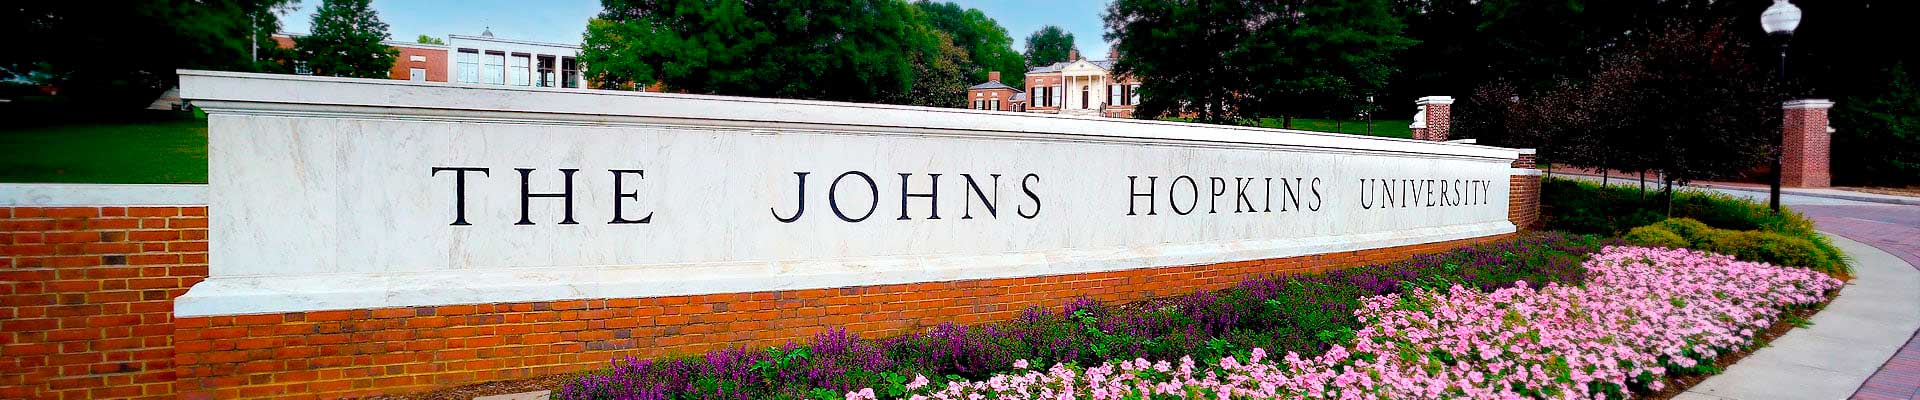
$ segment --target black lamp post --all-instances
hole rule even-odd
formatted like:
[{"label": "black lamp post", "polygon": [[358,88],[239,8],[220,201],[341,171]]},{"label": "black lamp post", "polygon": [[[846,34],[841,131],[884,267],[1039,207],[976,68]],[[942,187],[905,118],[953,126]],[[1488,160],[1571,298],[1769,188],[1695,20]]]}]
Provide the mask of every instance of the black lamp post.
[{"label": "black lamp post", "polygon": [[[1802,10],[1785,0],[1774,0],[1774,4],[1761,13],[1761,25],[1768,34],[1776,37],[1780,50],[1779,79],[1784,83],[1787,77],[1786,68],[1788,45],[1792,35],[1802,19]],[[1781,137],[1784,132],[1775,132],[1773,140],[1774,150],[1772,157],[1772,165],[1769,206],[1775,212],[1779,212],[1782,180],[1781,171]]]}]

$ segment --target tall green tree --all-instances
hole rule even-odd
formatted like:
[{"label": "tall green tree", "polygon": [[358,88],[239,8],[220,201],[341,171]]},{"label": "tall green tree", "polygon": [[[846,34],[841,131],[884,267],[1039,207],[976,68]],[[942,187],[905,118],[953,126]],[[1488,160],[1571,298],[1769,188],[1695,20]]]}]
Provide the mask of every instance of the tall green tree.
[{"label": "tall green tree", "polygon": [[1074,35],[1060,27],[1052,25],[1047,25],[1035,31],[1026,38],[1026,45],[1024,55],[1028,65],[1037,66],[1042,66],[1068,60],[1071,52],[1077,50]]},{"label": "tall green tree", "polygon": [[1346,115],[1369,93],[1381,89],[1394,71],[1392,56],[1415,42],[1403,36],[1403,24],[1384,0],[1333,0],[1309,2],[1220,1],[1200,2],[1168,2],[1145,0],[1115,0],[1106,15],[1107,36],[1125,56],[1116,64],[1116,72],[1135,76],[1142,81],[1142,102],[1136,109],[1136,117],[1153,118],[1172,113],[1192,113],[1207,121],[1223,122],[1304,115]]},{"label": "tall green tree", "polygon": [[1148,118],[1191,112],[1205,122],[1225,122],[1248,116],[1237,113],[1237,103],[1248,86],[1248,65],[1228,62],[1195,62],[1195,60],[1222,60],[1238,56],[1253,33],[1251,29],[1256,10],[1246,1],[1172,2],[1148,0],[1116,0],[1111,3],[1105,22],[1108,40],[1113,42],[1123,57],[1115,65],[1116,73],[1134,76],[1142,82],[1140,103],[1136,105],[1135,116]]},{"label": "tall green tree", "polygon": [[388,76],[398,54],[398,50],[381,43],[390,37],[387,24],[381,21],[368,0],[323,0],[312,18],[312,34],[295,39],[295,49],[298,57],[317,75],[369,78],[384,78]]},{"label": "tall green tree", "polygon": [[978,9],[964,8],[955,3],[921,0],[913,4],[922,11],[933,28],[945,33],[954,45],[966,52],[969,63],[962,65],[969,77],[969,82],[977,83],[986,81],[989,72],[1002,71],[1002,82],[1017,88],[1024,85],[1024,73],[1027,67],[1024,57],[1013,49],[1012,39],[1004,27]]},{"label": "tall green tree", "polygon": [[1848,183],[1899,186],[1920,184],[1920,81],[1906,64],[1896,64],[1875,75],[1882,79],[1884,89],[1877,93],[1840,98],[1832,114],[1832,123],[1836,128],[1832,138],[1832,154],[1837,155],[1832,161],[1834,177],[1846,177]]},{"label": "tall green tree", "polygon": [[588,24],[581,59],[596,82],[603,87],[634,87],[659,82],[668,89],[699,93],[869,102],[896,101],[914,86],[914,51],[938,51],[938,44],[915,26],[924,20],[903,0],[887,0],[752,2],[741,0],[603,0],[603,12]]},{"label": "tall green tree", "polygon": [[[270,36],[280,28],[276,13],[290,5],[290,0],[155,0],[105,6],[91,2],[55,1],[21,2],[0,8],[0,36],[12,38],[6,51],[0,51],[0,79],[23,79],[60,88],[58,96],[74,98],[108,107],[143,107],[162,91],[177,84],[176,68],[257,71],[274,65],[264,61],[276,46]],[[262,56],[254,57],[256,48]]]}]

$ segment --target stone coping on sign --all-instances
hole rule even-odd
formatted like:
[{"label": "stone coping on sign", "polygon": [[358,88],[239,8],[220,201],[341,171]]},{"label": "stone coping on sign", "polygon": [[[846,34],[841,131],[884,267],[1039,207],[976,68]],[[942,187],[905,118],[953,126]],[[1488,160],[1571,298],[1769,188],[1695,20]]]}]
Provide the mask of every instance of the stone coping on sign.
[{"label": "stone coping on sign", "polygon": [[822,260],[695,265],[520,268],[366,274],[319,274],[300,276],[234,277],[204,281],[176,300],[175,315],[185,317],[306,311],[611,298],[636,298],[734,292],[746,287],[758,290],[794,290],[910,283],[1057,275],[1182,265],[1194,265],[1364,250],[1492,236],[1517,232],[1511,222],[1500,222],[1319,238],[1184,244],[1125,249],[1093,249],[972,256]]},{"label": "stone coping on sign", "polygon": [[204,184],[93,184],[71,183],[0,183],[0,207],[89,206],[203,206],[208,203],[208,187]]},{"label": "stone coping on sign", "polygon": [[626,91],[479,85],[190,70],[179,70],[183,98],[192,99],[194,105],[208,110],[263,115],[306,116],[364,115],[429,120],[588,124],[592,125],[644,124],[653,126],[682,124],[700,127],[773,128],[800,126],[810,130],[830,129],[880,135],[953,136],[987,138],[1021,137],[1097,143],[1148,143],[1230,148],[1291,149],[1336,153],[1377,153],[1512,160],[1521,154],[1517,149],[1490,146],[1285,129],[1229,126],[1163,121],[1070,116],[876,104]]}]

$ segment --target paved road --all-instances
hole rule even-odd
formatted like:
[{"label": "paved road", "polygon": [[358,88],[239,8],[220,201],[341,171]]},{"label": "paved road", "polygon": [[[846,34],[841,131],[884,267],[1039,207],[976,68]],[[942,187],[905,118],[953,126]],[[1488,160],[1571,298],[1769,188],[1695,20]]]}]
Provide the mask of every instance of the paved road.
[{"label": "paved road", "polygon": [[[1920,268],[1920,206],[1887,204],[1797,195],[1783,192],[1781,204],[1812,219],[1817,229],[1860,242],[1894,255],[1915,268]],[[1889,400],[1920,400],[1920,335],[1910,334],[1907,344],[1894,354],[1852,396],[1856,399]],[[1768,193],[1732,189],[1704,189],[1765,203]],[[1637,186],[1637,180],[1611,180],[1612,185]],[[1583,178],[1597,183],[1599,178]]]}]

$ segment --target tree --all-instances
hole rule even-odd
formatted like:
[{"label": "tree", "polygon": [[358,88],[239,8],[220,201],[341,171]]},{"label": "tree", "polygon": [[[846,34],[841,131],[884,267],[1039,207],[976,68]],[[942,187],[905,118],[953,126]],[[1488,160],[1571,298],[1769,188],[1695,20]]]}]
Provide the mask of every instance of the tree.
[{"label": "tree", "polygon": [[370,5],[370,0],[324,0],[312,18],[312,34],[295,39],[295,48],[299,58],[317,75],[369,78],[384,78],[388,76],[398,54],[397,50],[381,42],[389,38],[388,25],[380,20]]},{"label": "tree", "polygon": [[968,53],[953,42],[945,32],[927,30],[922,40],[933,41],[930,51],[914,51],[911,56],[915,78],[910,89],[887,102],[892,103],[936,107],[962,108],[966,105],[965,93],[970,81]]},{"label": "tree", "polygon": [[[1142,118],[1154,118],[1165,115],[1192,113],[1203,122],[1230,122],[1237,117],[1232,108],[1247,87],[1247,65],[1228,62],[1194,62],[1194,60],[1225,60],[1243,50],[1242,44],[1252,36],[1253,9],[1245,1],[1169,2],[1150,0],[1116,0],[1111,3],[1105,20],[1107,41],[1113,42],[1123,56],[1115,65],[1115,73],[1134,76],[1142,82],[1140,103],[1136,104],[1135,115]],[[1028,60],[1038,63],[1031,53]]]},{"label": "tree", "polygon": [[1024,55],[1028,65],[1037,66],[1042,66],[1068,60],[1071,53],[1077,50],[1074,35],[1057,26],[1047,24],[1027,37]]},{"label": "tree", "polygon": [[[280,29],[275,11],[285,9],[289,0],[147,1],[108,7],[89,2],[23,2],[0,8],[0,36],[16,38],[0,56],[0,79],[22,79],[59,88],[58,95],[109,108],[143,108],[160,92],[178,83],[174,71],[181,68],[256,71],[272,66],[264,61],[275,46],[270,35]],[[256,45],[262,52],[258,60],[253,56]]]},{"label": "tree", "polygon": [[1290,129],[1293,115],[1344,116],[1364,94],[1380,91],[1395,70],[1393,56],[1416,42],[1403,35],[1404,25],[1383,0],[1328,0],[1311,2],[1258,2],[1255,21],[1260,22],[1234,59],[1248,67],[1249,85],[1240,110],[1249,115],[1282,116]]},{"label": "tree", "polygon": [[603,0],[603,12],[588,24],[581,59],[601,87],[633,87],[658,82],[670,90],[717,94],[865,102],[896,101],[914,86],[914,51],[936,52],[937,41],[924,40],[923,32],[913,28],[925,20],[902,0],[755,2],[739,0]]},{"label": "tree", "polygon": [[927,21],[933,28],[945,33],[954,45],[966,52],[969,62],[962,66],[968,75],[968,82],[977,83],[986,81],[989,71],[1002,71],[1002,82],[1017,88],[1024,85],[1024,75],[1027,65],[1022,55],[1012,48],[1012,39],[1005,29],[978,9],[964,8],[952,2],[935,2],[927,0],[921,0],[913,4],[926,15]]},{"label": "tree", "polygon": [[1138,117],[1153,118],[1172,113],[1193,113],[1210,122],[1232,122],[1264,117],[1337,114],[1346,116],[1366,94],[1383,87],[1394,69],[1390,61],[1393,54],[1414,43],[1402,35],[1403,25],[1383,0],[1335,0],[1312,2],[1214,1],[1208,2],[1168,2],[1145,0],[1115,0],[1106,15],[1107,36],[1125,56],[1116,65],[1115,72],[1137,77],[1142,83],[1142,100],[1135,113]]},{"label": "tree", "polygon": [[417,43],[424,44],[445,45],[444,41],[440,38],[427,35],[421,33],[416,40]]},{"label": "tree", "polygon": [[1883,82],[1884,91],[1841,98],[1832,113],[1835,130],[1832,139],[1832,157],[1833,176],[1847,183],[1898,186],[1920,184],[1920,82],[1905,64],[1895,64],[1876,74]]}]

